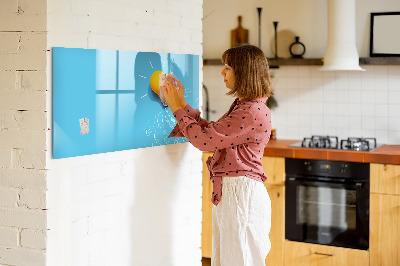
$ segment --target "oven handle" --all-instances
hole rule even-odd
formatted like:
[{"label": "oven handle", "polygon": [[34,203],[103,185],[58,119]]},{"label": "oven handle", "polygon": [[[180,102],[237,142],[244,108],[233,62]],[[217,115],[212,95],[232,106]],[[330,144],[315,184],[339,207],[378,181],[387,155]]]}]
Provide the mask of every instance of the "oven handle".
[{"label": "oven handle", "polygon": [[305,180],[301,178],[292,177],[288,177],[287,180],[288,181],[292,181],[306,185],[315,185],[322,184],[329,185],[329,184],[345,186],[346,187],[356,189],[360,189],[363,187],[363,183],[361,182],[351,183],[341,182],[323,181],[319,180],[313,181]]}]

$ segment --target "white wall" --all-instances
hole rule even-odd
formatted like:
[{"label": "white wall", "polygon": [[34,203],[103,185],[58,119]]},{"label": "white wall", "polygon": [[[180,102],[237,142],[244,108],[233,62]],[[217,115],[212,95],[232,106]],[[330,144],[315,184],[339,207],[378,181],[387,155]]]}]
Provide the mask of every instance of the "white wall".
[{"label": "white wall", "polygon": [[[400,66],[381,66],[365,65],[366,72],[341,71],[337,72],[323,72],[319,70],[319,66],[282,66],[278,69],[272,69],[273,81],[273,86],[278,104],[278,108],[272,110],[271,116],[273,128],[277,128],[277,137],[281,139],[300,139],[314,135],[328,135],[337,136],[341,139],[349,137],[376,137],[378,142],[382,144],[400,144]],[[222,79],[219,75],[222,66],[205,66],[204,71],[204,84],[208,87],[210,94],[210,109],[217,112],[210,114],[210,120],[217,120],[229,107],[234,98],[225,95],[226,91]]]},{"label": "white wall", "polygon": [[326,1],[316,0],[304,0],[300,1],[292,0],[282,0],[278,1],[268,0],[240,1],[242,0],[222,0],[218,1],[208,0],[204,0],[204,16],[203,20],[204,44],[204,58],[220,58],[222,53],[230,46],[230,31],[236,28],[238,24],[237,17],[242,15],[242,26],[249,31],[249,44],[258,45],[258,7],[262,7],[261,20],[261,48],[268,58],[273,55],[272,48],[273,44],[274,32],[273,21],[279,21],[277,30],[282,31],[289,30],[300,36],[300,40],[306,45],[308,57],[317,57],[323,49],[325,41],[327,37],[323,30],[327,27],[326,15],[327,17]]},{"label": "white wall", "polygon": [[[283,139],[300,139],[314,135],[336,135],[340,138],[355,137],[376,137],[378,142],[384,144],[400,144],[400,66],[376,65],[367,65],[364,72],[341,71],[337,72],[321,72],[318,66],[282,66],[278,69],[272,69],[274,91],[279,107],[272,111],[272,124],[277,130],[277,137]],[[229,30],[236,27],[236,16],[243,15],[244,27],[250,29],[250,43],[257,45],[258,19],[256,7],[262,5],[264,14],[262,20],[264,29],[271,27],[263,32],[262,48],[268,57],[273,54],[267,44],[273,36],[272,20],[278,20],[283,29],[291,29],[302,38],[307,48],[306,57],[323,57],[326,44],[326,15],[326,1],[274,1],[250,2],[236,1],[230,2],[231,9],[227,9],[226,1],[213,1],[205,0],[203,25],[204,37],[204,58],[219,58],[223,51],[229,48]],[[400,11],[400,2],[390,0],[357,1],[357,46],[361,57],[369,57],[369,12]],[[222,66],[205,66],[203,81],[210,93],[210,109],[217,112],[210,115],[210,120],[216,120],[227,110],[233,99],[225,95],[226,89],[220,74]],[[244,8],[253,4],[254,8]]]},{"label": "white wall", "polygon": [[367,70],[363,72],[342,71],[338,72],[320,72],[317,67],[283,67],[274,72],[276,79],[275,87],[276,91],[276,98],[280,106],[272,112],[272,123],[277,130],[278,138],[297,139],[313,135],[336,135],[340,138],[355,137],[376,137],[378,142],[382,144],[400,144],[400,66],[363,66]]},{"label": "white wall", "polygon": [[[249,30],[249,43],[258,45],[258,15],[257,8],[262,7],[261,20],[261,47],[267,57],[273,56],[274,30],[272,21],[279,21],[277,31],[290,31],[295,35],[300,37],[300,41],[304,43],[306,47],[306,53],[304,56],[308,58],[320,58],[324,56],[327,38],[327,0],[282,0],[278,1],[270,0],[255,0],[251,1],[231,0],[222,0],[218,1],[210,0],[204,0],[204,16],[203,21],[204,43],[204,58],[220,58],[221,54],[230,46],[230,31],[237,27],[237,16],[242,15],[242,26]],[[357,47],[360,57],[369,57],[369,51],[370,17],[370,12],[400,11],[400,2],[397,0],[356,0],[356,39]],[[287,41],[283,37],[281,41]],[[285,37],[291,34],[284,34]],[[277,48],[279,53],[281,48]]]},{"label": "white wall", "polygon": [[44,265],[46,258],[46,153],[46,40],[46,0],[38,0],[33,4],[29,1],[0,1],[0,265]]},{"label": "white wall", "polygon": [[[87,156],[56,160],[52,160],[50,149],[48,153],[48,243],[47,265],[67,266],[78,265],[201,265],[201,192],[202,170],[201,153],[188,144],[180,144]],[[48,48],[59,46],[80,48],[187,53],[202,55],[202,23],[202,0],[159,0],[155,1],[139,0],[111,0],[105,1],[79,0],[48,0]],[[51,91],[51,57],[48,56],[48,86]],[[51,140],[51,131],[46,139]],[[50,106],[51,94],[47,100]],[[49,116],[49,128],[51,120]]]}]

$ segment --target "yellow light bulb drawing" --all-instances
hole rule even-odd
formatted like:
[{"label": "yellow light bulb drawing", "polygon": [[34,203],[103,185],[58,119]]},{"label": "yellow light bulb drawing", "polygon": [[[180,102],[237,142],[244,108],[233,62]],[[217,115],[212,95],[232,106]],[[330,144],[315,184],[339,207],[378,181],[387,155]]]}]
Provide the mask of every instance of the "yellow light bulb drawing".
[{"label": "yellow light bulb drawing", "polygon": [[150,85],[153,91],[159,96],[160,96],[160,74],[165,74],[161,71],[157,70],[152,75],[150,79]]},{"label": "yellow light bulb drawing", "polygon": [[[155,93],[159,96],[162,103],[164,107],[168,106],[166,101],[165,100],[162,90],[160,90],[160,87],[164,85],[166,81],[168,76],[173,78],[173,74],[165,74],[161,71],[158,70],[154,72],[153,73],[150,79],[150,86]],[[174,81],[173,83],[176,87],[176,89],[180,89],[177,87],[177,83]]]}]

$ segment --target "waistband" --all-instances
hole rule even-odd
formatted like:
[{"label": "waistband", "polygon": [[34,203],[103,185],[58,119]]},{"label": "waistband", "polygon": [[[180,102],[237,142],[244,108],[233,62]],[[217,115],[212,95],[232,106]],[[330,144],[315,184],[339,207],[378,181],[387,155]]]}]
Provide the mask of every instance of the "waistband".
[{"label": "waistband", "polygon": [[222,177],[222,183],[225,184],[231,183],[248,182],[253,182],[251,181],[259,182],[255,180],[247,177],[245,176],[225,176],[227,177]]}]

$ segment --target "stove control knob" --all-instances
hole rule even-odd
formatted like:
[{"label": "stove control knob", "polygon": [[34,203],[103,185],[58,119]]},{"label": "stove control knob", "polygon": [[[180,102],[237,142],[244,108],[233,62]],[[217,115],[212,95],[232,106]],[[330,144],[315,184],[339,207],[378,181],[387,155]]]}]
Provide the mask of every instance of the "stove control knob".
[{"label": "stove control knob", "polygon": [[311,162],[307,161],[309,162],[305,162],[305,167],[307,171],[311,171],[312,169]]},{"label": "stove control knob", "polygon": [[342,164],[340,171],[341,175],[342,174],[346,173],[346,170],[348,165],[346,164]]}]

